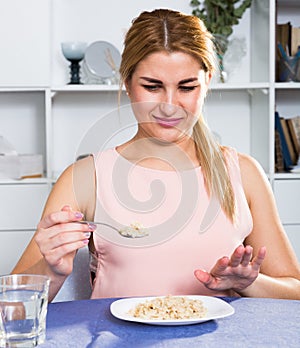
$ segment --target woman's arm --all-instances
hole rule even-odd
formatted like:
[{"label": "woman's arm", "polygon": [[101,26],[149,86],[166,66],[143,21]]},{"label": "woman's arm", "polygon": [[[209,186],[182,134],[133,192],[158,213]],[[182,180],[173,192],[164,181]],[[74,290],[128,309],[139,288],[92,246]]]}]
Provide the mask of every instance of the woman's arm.
[{"label": "woman's arm", "polygon": [[202,270],[195,270],[195,277],[208,288],[214,290],[233,290],[241,296],[256,297],[265,297],[295,299],[300,299],[300,275],[299,264],[287,237],[283,229],[277,210],[274,197],[268,181],[263,171],[258,163],[251,157],[244,155],[239,155],[242,182],[253,220],[253,229],[251,233],[244,242],[244,245],[238,246],[234,251],[231,256],[225,256],[218,260],[214,266],[209,272]]},{"label": "woman's arm", "polygon": [[94,214],[95,194],[95,187],[94,166],[92,156],[77,162],[65,170],[56,183],[49,196],[35,234],[15,267],[11,273],[24,273],[45,274],[51,278],[49,297],[50,302],[59,290],[67,276],[72,272],[74,258],[78,249],[87,245],[90,233],[94,227],[83,224],[75,223],[84,217],[87,219],[92,219]]},{"label": "woman's arm", "polygon": [[239,293],[246,296],[284,298],[300,299],[300,269],[298,261],[284,230],[279,217],[273,193],[265,174],[258,163],[251,157],[244,155],[240,155],[240,165],[243,185],[253,219],[253,229],[250,235],[249,235],[244,243],[252,246],[254,255],[256,255],[261,247],[266,247],[266,255],[264,260],[261,265],[260,273],[256,280],[248,287]]}]

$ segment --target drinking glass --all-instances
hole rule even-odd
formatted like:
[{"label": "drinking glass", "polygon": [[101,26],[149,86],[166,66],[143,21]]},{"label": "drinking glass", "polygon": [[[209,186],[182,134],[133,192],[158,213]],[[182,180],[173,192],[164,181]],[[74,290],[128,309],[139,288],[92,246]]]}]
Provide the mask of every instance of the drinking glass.
[{"label": "drinking glass", "polygon": [[33,347],[44,342],[46,333],[46,319],[48,300],[48,293],[50,281],[48,277],[40,275],[22,274],[0,276],[0,347],[28,347]]}]

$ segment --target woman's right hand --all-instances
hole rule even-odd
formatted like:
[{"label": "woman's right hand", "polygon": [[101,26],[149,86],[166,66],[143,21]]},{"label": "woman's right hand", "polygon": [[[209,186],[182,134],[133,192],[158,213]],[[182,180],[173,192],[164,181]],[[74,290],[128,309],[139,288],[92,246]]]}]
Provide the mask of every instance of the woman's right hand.
[{"label": "woman's right hand", "polygon": [[83,214],[80,212],[73,211],[70,206],[64,206],[61,211],[52,213],[43,217],[37,227],[37,231],[35,236],[35,240],[45,260],[51,271],[58,275],[67,276],[72,272],[73,266],[73,261],[77,250],[87,245],[91,234],[95,230],[96,226],[95,225],[78,223],[83,218]]}]

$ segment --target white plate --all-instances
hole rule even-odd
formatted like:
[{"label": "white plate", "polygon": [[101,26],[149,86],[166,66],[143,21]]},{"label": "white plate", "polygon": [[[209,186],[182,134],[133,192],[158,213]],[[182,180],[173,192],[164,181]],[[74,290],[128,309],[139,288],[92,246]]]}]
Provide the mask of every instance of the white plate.
[{"label": "white plate", "polygon": [[[226,302],[216,297],[190,295],[192,296],[178,296],[181,297],[185,297],[188,299],[192,299],[201,300],[204,306],[207,310],[206,316],[202,318],[198,318],[179,320],[157,320],[142,319],[134,317],[128,313],[132,309],[138,304],[146,301],[147,300],[151,301],[156,297],[147,297],[127,298],[114,301],[111,305],[110,308],[112,315],[121,320],[130,321],[153,325],[187,325],[205,322],[211,320],[223,318],[232,315],[234,312],[234,308]],[[165,297],[164,295],[159,297]]]},{"label": "white plate", "polygon": [[100,78],[109,78],[113,77],[118,70],[120,65],[121,58],[121,54],[115,46],[108,42],[104,41],[96,41],[89,45],[86,50],[85,55],[84,62],[91,73]]}]

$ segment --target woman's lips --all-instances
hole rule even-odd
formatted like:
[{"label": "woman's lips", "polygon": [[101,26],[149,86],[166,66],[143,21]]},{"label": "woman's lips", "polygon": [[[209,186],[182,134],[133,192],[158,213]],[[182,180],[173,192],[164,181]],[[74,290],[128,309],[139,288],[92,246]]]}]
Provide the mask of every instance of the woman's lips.
[{"label": "woman's lips", "polygon": [[153,116],[156,122],[160,125],[164,127],[174,127],[178,125],[182,120],[182,118],[164,118]]}]

